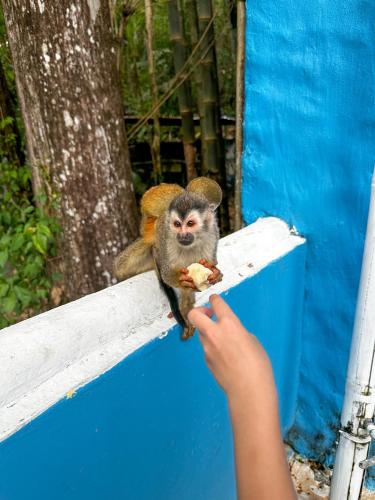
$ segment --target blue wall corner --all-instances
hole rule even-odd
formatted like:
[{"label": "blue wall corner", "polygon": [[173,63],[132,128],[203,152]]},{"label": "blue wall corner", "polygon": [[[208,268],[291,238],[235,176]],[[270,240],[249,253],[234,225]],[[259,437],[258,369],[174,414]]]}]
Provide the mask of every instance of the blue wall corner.
[{"label": "blue wall corner", "polygon": [[[80,500],[84,498],[120,500],[235,500],[235,485],[231,431],[225,397],[207,368],[197,336],[187,342],[181,342],[176,326],[164,337],[148,343],[103,375],[78,391],[74,398],[62,400],[22,429],[0,444],[0,500]],[[225,298],[249,329],[257,335],[270,355],[274,370],[281,406],[282,427],[285,434],[294,421],[299,370],[304,268],[306,245],[302,245],[250,278],[226,292]]]},{"label": "blue wall corner", "polygon": [[298,451],[312,458],[331,462],[342,402],[360,272],[369,199],[371,175],[375,158],[374,58],[375,48],[374,30],[375,10],[372,0],[360,0],[307,2],[303,0],[255,0],[247,3],[245,102],[243,173],[243,209],[246,222],[250,223],[262,215],[276,215],[294,225],[308,240],[300,388],[296,424],[290,436]]}]

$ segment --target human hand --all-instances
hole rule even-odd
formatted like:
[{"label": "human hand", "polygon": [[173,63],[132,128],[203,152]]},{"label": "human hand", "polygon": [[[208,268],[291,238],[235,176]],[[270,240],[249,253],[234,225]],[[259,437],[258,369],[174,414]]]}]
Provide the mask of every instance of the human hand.
[{"label": "human hand", "polygon": [[[210,295],[210,301],[212,309],[202,307],[191,310],[188,315],[189,321],[199,330],[200,338],[208,366],[218,382],[230,398],[238,396],[255,398],[262,392],[274,392],[274,384],[271,364],[265,351],[257,339],[245,329],[238,318],[224,300],[217,295]],[[216,322],[211,319],[214,313],[217,318]]]}]

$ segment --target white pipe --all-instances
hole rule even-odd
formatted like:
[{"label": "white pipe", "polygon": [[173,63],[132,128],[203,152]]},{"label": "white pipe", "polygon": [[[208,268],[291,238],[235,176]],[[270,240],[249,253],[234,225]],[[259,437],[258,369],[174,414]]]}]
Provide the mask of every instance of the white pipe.
[{"label": "white pipe", "polygon": [[364,475],[364,469],[359,467],[359,463],[366,459],[371,438],[367,427],[373,418],[375,406],[375,368],[374,364],[375,354],[375,169],[371,185],[371,194],[364,251],[356,312],[346,384],[345,395],[341,418],[341,430],[335,462],[331,487],[330,500],[358,500],[361,492]]}]

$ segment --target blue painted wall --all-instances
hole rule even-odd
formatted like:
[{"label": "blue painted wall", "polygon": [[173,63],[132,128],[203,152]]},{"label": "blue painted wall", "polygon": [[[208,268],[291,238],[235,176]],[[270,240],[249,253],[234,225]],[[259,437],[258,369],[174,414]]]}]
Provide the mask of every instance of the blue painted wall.
[{"label": "blue painted wall", "polygon": [[296,424],[290,438],[299,451],[313,458],[330,462],[342,403],[363,248],[369,198],[370,180],[375,158],[374,60],[375,52],[375,5],[373,0],[280,0],[252,0],[247,2],[246,54],[245,138],[243,204],[247,224],[264,215],[276,215],[295,225],[308,241],[300,390]]},{"label": "blue painted wall", "polygon": [[[178,329],[174,328],[167,337],[149,343],[102,376],[78,391],[74,398],[61,401],[21,430],[0,444],[0,500],[108,500],[235,500],[235,486],[230,425],[224,395],[207,369],[197,336],[187,342],[180,342]],[[281,405],[282,426],[285,434],[294,421],[299,368],[305,250],[305,244],[229,291],[226,298],[248,328],[257,334],[267,350],[273,363]]]}]

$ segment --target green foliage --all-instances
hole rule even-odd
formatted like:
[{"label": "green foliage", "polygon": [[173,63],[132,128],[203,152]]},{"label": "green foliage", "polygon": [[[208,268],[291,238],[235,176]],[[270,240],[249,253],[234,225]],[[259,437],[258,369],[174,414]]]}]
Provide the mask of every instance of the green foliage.
[{"label": "green foliage", "polygon": [[[132,115],[142,116],[151,109],[152,105],[150,80],[149,80],[147,56],[145,43],[146,35],[144,7],[143,2],[129,19],[126,28],[123,55],[123,89],[126,113]],[[153,2],[153,21],[154,37],[153,41],[155,66],[156,68],[159,98],[165,93],[174,77],[173,56],[171,44],[169,38],[169,32],[167,8],[167,2]],[[179,116],[177,98],[175,94],[161,107],[160,114],[166,116]],[[137,140],[147,140],[149,131],[146,125],[137,136]]]},{"label": "green foliage", "polygon": [[221,0],[213,0],[215,12],[217,13],[214,24],[215,34],[215,44],[217,57],[217,61],[220,96],[220,105],[222,115],[235,116],[235,94],[236,72],[236,49],[235,44],[236,32],[232,27],[230,23],[230,18],[231,12],[235,5],[235,1]]},{"label": "green foliage", "polygon": [[[124,36],[122,58],[122,73],[123,91],[126,114],[142,116],[151,109],[151,93],[145,43],[145,18],[142,0],[135,11],[128,19]],[[230,24],[230,12],[233,6],[233,2],[226,0],[214,0],[214,9],[217,14],[215,19],[216,47],[220,93],[221,113],[234,116],[235,102],[235,56],[234,43],[235,33]],[[153,5],[154,55],[160,97],[165,93],[175,75],[173,61],[173,55],[169,32],[168,19],[168,6],[166,1],[159,2],[155,1]],[[177,97],[176,92],[162,106],[159,113],[163,116],[179,116]],[[179,137],[180,133],[179,128],[162,128],[162,140],[168,140]],[[147,140],[149,132],[146,124],[137,135],[137,141]],[[197,101],[195,83],[192,77],[192,85],[195,108],[193,113],[197,114]],[[188,39],[189,35],[188,23],[185,21],[185,28]]]},{"label": "green foliage", "polygon": [[2,8],[0,5],[0,63],[2,64],[10,90],[15,95],[15,77],[12,65],[11,55],[7,38],[5,22]]},{"label": "green foliage", "polygon": [[8,148],[15,139],[13,135],[4,131],[13,120],[9,117],[0,121],[0,273],[0,328],[7,326],[21,317],[27,316],[30,311],[36,312],[45,304],[53,283],[47,274],[46,265],[47,259],[56,254],[55,241],[59,228],[54,218],[48,215],[48,206],[46,197],[41,197],[39,201],[40,209],[35,205],[33,200],[30,179],[30,171],[28,167],[15,165],[9,162],[6,156]]}]

